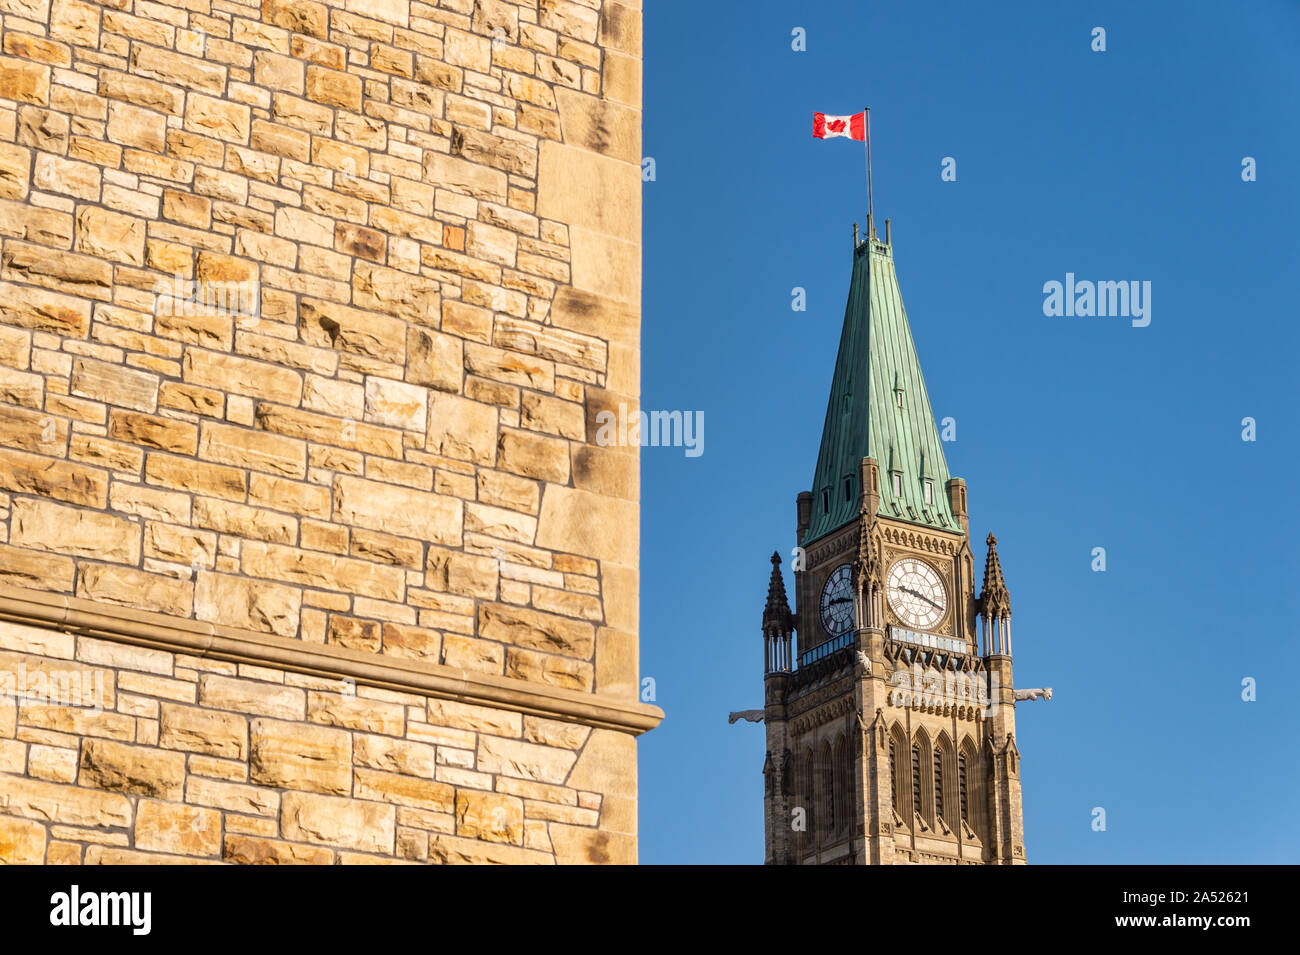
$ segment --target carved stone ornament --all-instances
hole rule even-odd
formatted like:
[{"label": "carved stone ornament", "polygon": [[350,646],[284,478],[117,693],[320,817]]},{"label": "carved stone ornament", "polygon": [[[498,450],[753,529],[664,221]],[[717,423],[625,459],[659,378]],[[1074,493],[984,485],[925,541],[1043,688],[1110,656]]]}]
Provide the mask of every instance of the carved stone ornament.
[{"label": "carved stone ornament", "polygon": [[1050,687],[1046,688],[1032,688],[1015,690],[1014,697],[1015,701],[1051,700],[1053,695],[1053,689]]}]

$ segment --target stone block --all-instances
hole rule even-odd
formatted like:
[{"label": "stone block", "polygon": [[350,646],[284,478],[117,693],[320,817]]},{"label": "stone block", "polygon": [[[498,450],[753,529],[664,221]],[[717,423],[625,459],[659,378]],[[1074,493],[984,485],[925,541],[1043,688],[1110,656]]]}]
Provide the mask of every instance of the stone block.
[{"label": "stone block", "polygon": [[515,845],[523,845],[523,803],[519,798],[500,794],[461,789],[456,792],[456,830],[458,836]]},{"label": "stone block", "polygon": [[184,794],[185,758],[183,754],[163,751],[152,747],[130,745],[102,739],[84,739],[82,743],[78,782],[80,786],[174,801],[182,800]]},{"label": "stone block", "polygon": [[165,748],[229,759],[243,760],[247,758],[247,720],[244,716],[206,708],[163,703],[160,708],[160,732],[159,745]]},{"label": "stone block", "polygon": [[0,816],[0,865],[40,865],[45,863],[47,835],[45,826],[36,821]]},{"label": "stone block", "polygon": [[284,865],[291,864],[330,865],[333,860],[333,854],[329,849],[302,845],[270,839],[239,835],[226,835],[223,857],[229,862],[243,864]]},{"label": "stone block", "polygon": [[47,501],[22,499],[14,502],[11,514],[10,543],[15,546],[53,551],[101,560],[135,564],[139,562],[141,531],[138,523],[79,508],[67,507]]},{"label": "stone block", "polygon": [[194,586],[190,581],[115,565],[85,564],[80,570],[76,596],[123,606],[186,617],[190,616],[194,600]]},{"label": "stone block", "polygon": [[286,838],[297,841],[391,854],[395,847],[395,807],[387,804],[308,793],[288,792],[282,797],[281,816],[281,831]]},{"label": "stone block", "polygon": [[152,412],[156,409],[159,387],[159,375],[125,366],[86,358],[74,359],[70,385],[72,394],[140,411]]},{"label": "stone block", "polygon": [[351,736],[347,731],[315,725],[255,718],[250,725],[250,782],[273,787],[340,795],[350,794],[352,781],[352,749]]},{"label": "stone block", "polygon": [[424,433],[427,425],[428,390],[420,386],[378,377],[368,376],[365,383],[365,420],[406,430]]},{"label": "stone block", "polygon": [[141,799],[137,807],[134,834],[134,847],[141,850],[196,856],[215,856],[220,854],[221,842],[221,814],[215,810],[182,804],[163,802],[151,799]]},{"label": "stone block", "polygon": [[631,567],[636,565],[639,551],[639,532],[638,509],[635,502],[618,500],[567,487],[548,485],[543,495],[536,544],[541,547],[592,557]]},{"label": "stone block", "polygon": [[517,740],[482,735],[479,739],[477,755],[477,767],[479,771],[552,784],[563,784],[576,761],[576,753],[571,750]]},{"label": "stone block", "polygon": [[195,618],[225,625],[272,633],[287,637],[296,637],[300,620],[302,596],[298,588],[219,573],[200,572],[194,598]]},{"label": "stone block", "polygon": [[402,536],[412,537],[436,544],[455,545],[460,544],[463,518],[462,501],[432,493],[411,490],[397,486],[353,477],[340,476],[335,479],[335,498],[336,516],[343,521]]}]

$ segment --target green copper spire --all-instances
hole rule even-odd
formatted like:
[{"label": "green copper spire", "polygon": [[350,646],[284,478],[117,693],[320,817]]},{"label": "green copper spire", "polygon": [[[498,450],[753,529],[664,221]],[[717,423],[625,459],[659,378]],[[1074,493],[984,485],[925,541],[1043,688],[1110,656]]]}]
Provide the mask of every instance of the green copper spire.
[{"label": "green copper spire", "polygon": [[877,515],[960,533],[961,527],[951,508],[946,485],[950,477],[894,270],[891,247],[870,236],[855,249],[851,284],[812,491],[812,516],[802,542],[809,543],[853,521],[858,515],[861,458],[873,457],[880,466],[880,504]]}]

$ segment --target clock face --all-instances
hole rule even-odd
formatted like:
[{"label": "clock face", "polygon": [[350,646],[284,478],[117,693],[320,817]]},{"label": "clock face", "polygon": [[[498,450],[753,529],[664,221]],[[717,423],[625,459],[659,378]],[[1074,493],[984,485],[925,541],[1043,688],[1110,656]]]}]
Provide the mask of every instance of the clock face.
[{"label": "clock face", "polygon": [[937,572],[928,564],[918,559],[908,557],[898,561],[890,568],[886,584],[886,592],[890,605],[901,621],[909,627],[926,631],[942,621],[946,611],[947,596],[945,587]]},{"label": "clock face", "polygon": [[828,578],[823,589],[820,602],[821,619],[825,630],[832,636],[838,636],[849,631],[853,626],[852,570],[850,565],[846,563],[836,568]]}]

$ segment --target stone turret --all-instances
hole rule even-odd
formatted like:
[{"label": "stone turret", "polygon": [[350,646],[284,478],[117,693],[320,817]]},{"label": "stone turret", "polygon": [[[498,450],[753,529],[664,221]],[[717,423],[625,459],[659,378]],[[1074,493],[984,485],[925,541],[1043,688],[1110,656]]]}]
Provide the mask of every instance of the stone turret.
[{"label": "stone turret", "polygon": [[780,568],[781,560],[778,552],[774,551],[770,559],[772,564],[767,598],[762,618],[765,652],[765,674],[788,671],[792,668],[791,649],[791,639],[793,632],[792,617]]},{"label": "stone turret", "polygon": [[991,704],[986,721],[985,749],[992,772],[992,785],[988,793],[988,808],[991,834],[986,846],[999,864],[1016,864],[1025,862],[1024,831],[1019,769],[1020,754],[1015,741],[1015,700],[1010,621],[1011,603],[997,549],[997,538],[991,533],[986,537],[987,551],[982,591],[978,601],[983,627],[984,654],[987,663]]},{"label": "stone turret", "polygon": [[997,539],[991,532],[985,540],[988,547],[982,591],[979,601],[980,614],[983,620],[985,655],[1011,655],[1010,600],[996,547]]},{"label": "stone turret", "polygon": [[765,683],[764,718],[767,746],[763,770],[764,782],[766,864],[782,864],[789,861],[789,820],[792,764],[789,751],[785,701],[788,681],[793,668],[792,641],[794,619],[789,607],[780,566],[781,560],[778,551],[770,557],[772,567],[762,622],[765,652]]}]

